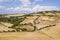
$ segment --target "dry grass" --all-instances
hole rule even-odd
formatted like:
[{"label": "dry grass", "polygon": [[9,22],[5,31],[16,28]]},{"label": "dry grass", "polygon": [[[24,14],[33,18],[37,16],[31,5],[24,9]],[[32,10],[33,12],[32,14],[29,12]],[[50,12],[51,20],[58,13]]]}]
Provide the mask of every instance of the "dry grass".
[{"label": "dry grass", "polygon": [[55,27],[46,28],[38,31],[32,32],[19,32],[7,33],[0,33],[0,40],[60,40],[60,27],[58,26],[53,26]]},{"label": "dry grass", "polygon": [[[42,15],[41,13],[40,16],[36,21],[36,22],[40,22],[40,24],[35,24],[39,27],[42,25],[46,26],[45,25],[57,24],[55,25],[57,26],[54,26],[42,29],[43,30],[38,30],[37,32],[37,30],[33,32],[12,32],[4,33],[0,33],[0,40],[60,40],[60,19],[58,18],[60,18],[60,14],[57,14],[58,17],[57,17],[57,20],[55,20],[56,18],[52,17],[52,18],[47,17],[49,16],[42,16]],[[33,23],[33,22],[38,16],[37,15],[40,15],[38,14],[32,14],[36,16],[30,17],[28,17],[20,24],[29,23]],[[20,16],[22,15],[18,15],[14,14],[16,15],[7,15],[7,17],[14,16]],[[4,26],[0,25],[0,31],[1,29],[2,28],[6,30],[6,28]],[[50,14],[45,14],[48,15],[54,15],[56,14],[48,13]],[[59,22],[59,23],[56,24],[56,21]],[[31,27],[29,25],[26,27]],[[6,25],[7,23],[4,24]],[[27,26],[22,26],[25,27]],[[11,25],[9,25],[9,26],[10,26]],[[8,25],[7,25],[7,26],[8,26]]]}]

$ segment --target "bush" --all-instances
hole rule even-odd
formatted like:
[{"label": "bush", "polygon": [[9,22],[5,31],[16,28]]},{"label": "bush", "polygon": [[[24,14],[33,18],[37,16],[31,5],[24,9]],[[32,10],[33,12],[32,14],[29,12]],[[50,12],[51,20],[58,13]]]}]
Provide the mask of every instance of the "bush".
[{"label": "bush", "polygon": [[1,34],[3,32],[1,31],[0,31]]},{"label": "bush", "polygon": [[33,25],[34,29],[33,31],[36,31],[38,29],[36,28],[38,27],[34,26]]},{"label": "bush", "polygon": [[20,30],[24,31],[28,31],[27,30],[26,28],[24,28]]},{"label": "bush", "polygon": [[6,32],[4,29],[3,32]]},{"label": "bush", "polygon": [[15,32],[15,30],[10,31],[13,32]]},{"label": "bush", "polygon": [[16,31],[19,32],[20,32],[20,28],[16,28]]},{"label": "bush", "polygon": [[11,32],[9,29],[8,32]]},{"label": "bush", "polygon": [[30,14],[25,14],[27,15],[23,15],[26,16],[34,16]]}]

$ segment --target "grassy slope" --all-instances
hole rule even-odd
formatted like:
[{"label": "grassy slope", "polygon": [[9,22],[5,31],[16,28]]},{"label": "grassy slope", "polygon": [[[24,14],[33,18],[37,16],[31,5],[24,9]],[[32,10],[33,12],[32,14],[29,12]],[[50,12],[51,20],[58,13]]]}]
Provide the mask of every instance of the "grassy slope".
[{"label": "grassy slope", "polygon": [[52,27],[40,30],[41,31],[29,32],[22,32],[10,33],[0,33],[0,40],[60,40],[60,27],[59,26],[56,26]]},{"label": "grassy slope", "polygon": [[[14,32],[10,33],[12,32],[6,33],[0,33],[0,40],[60,40],[60,25],[56,25],[56,26],[45,28],[44,29],[32,32]],[[57,17],[59,17],[58,20],[59,20],[60,16]],[[60,21],[59,21],[59,22],[60,22]]]}]

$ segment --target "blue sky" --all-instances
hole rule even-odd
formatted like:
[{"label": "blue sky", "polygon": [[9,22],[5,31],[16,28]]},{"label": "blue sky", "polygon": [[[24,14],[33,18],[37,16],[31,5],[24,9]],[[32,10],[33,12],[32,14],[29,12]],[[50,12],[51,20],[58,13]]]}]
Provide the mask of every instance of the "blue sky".
[{"label": "blue sky", "polygon": [[42,11],[47,11],[56,10],[60,10],[60,0],[0,0],[0,14],[5,14],[10,13],[8,14],[13,13],[30,13]]}]

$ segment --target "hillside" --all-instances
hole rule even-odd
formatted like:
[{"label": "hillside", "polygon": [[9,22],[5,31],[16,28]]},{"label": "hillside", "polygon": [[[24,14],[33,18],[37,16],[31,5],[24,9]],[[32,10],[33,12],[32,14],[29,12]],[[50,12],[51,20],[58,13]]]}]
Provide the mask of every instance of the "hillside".
[{"label": "hillside", "polygon": [[12,15],[13,14],[4,15],[0,15],[0,40],[60,40],[60,11],[42,11],[44,12],[40,12],[28,14],[14,14]]}]

